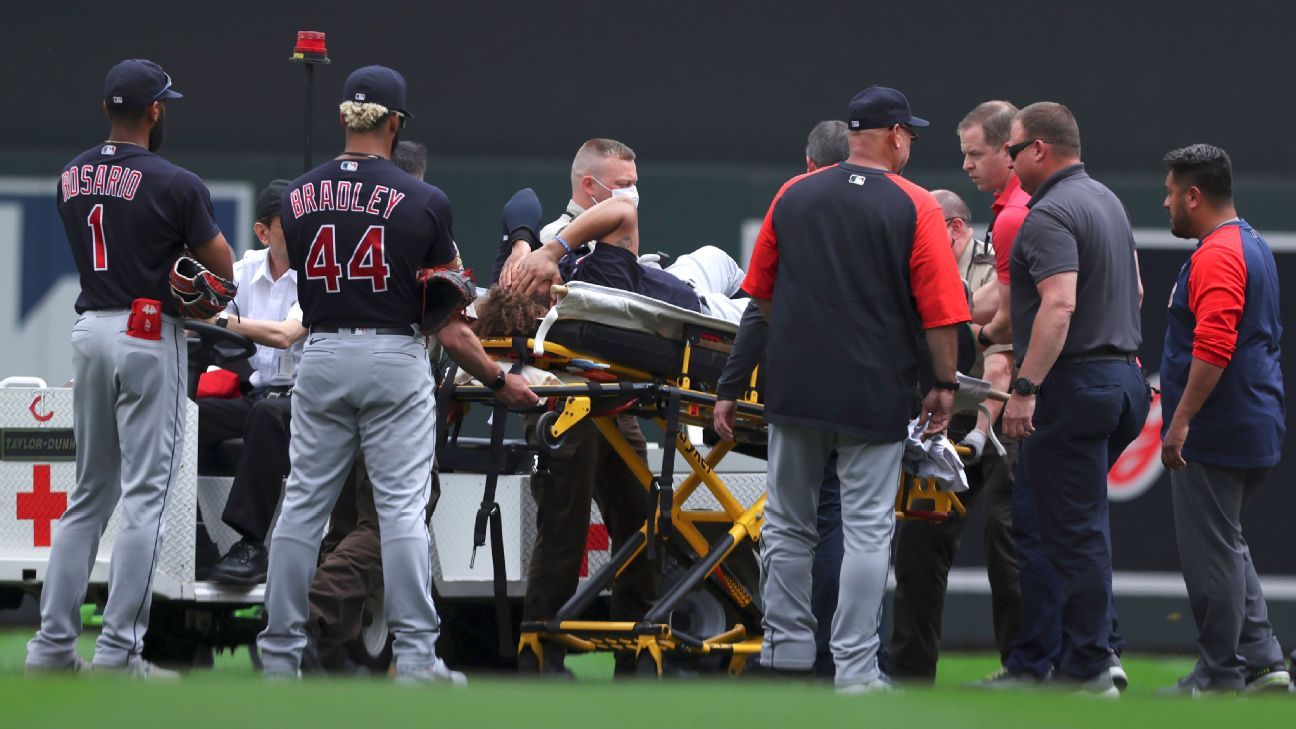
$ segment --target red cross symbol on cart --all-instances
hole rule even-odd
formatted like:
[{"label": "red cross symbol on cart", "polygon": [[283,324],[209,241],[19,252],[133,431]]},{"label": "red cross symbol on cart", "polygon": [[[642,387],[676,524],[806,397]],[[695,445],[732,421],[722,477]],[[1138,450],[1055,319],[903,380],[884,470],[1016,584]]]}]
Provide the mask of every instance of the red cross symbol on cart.
[{"label": "red cross symbol on cart", "polygon": [[606,526],[602,524],[590,524],[587,536],[586,552],[582,559],[580,574],[581,577],[587,577],[589,571],[588,567],[589,551],[607,551],[610,547],[610,543],[608,530]]},{"label": "red cross symbol on cart", "polygon": [[38,464],[33,466],[33,492],[17,493],[17,519],[22,520],[33,520],[33,547],[49,547],[51,543],[51,524],[63,515],[67,507],[67,492],[51,491],[51,468],[49,464]]}]

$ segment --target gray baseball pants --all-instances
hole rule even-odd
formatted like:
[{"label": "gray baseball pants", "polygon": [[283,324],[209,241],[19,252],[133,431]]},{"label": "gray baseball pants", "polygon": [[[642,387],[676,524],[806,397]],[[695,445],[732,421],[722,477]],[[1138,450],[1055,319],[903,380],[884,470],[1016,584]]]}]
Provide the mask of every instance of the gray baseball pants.
[{"label": "gray baseball pants", "polygon": [[1243,689],[1248,671],[1282,666],[1285,659],[1268,618],[1267,607],[1240,522],[1241,509],[1254,496],[1269,469],[1238,469],[1189,461],[1184,469],[1170,472],[1177,542],[1183,574],[1198,632],[1199,658],[1191,678],[1200,687],[1223,691]]},{"label": "gray baseball pants", "polygon": [[878,627],[887,578],[891,540],[895,528],[894,503],[898,488],[903,442],[875,444],[836,432],[783,425],[770,425],[768,498],[761,538],[762,591],[764,610],[761,664],[780,670],[808,671],[814,666],[816,622],[811,609],[812,568],[818,535],[816,525],[819,490],[828,456],[836,449],[844,543],[837,608],[833,619],[831,643],[838,687],[877,680]]},{"label": "gray baseball pants", "polygon": [[159,342],[126,336],[127,310],[88,311],[74,324],[71,339],[74,374],[74,424],[77,482],[66,511],[56,526],[41,595],[41,626],[36,636],[27,644],[27,667],[48,669],[68,666],[75,658],[75,643],[82,629],[80,611],[101,538],[119,499],[122,503],[110,564],[107,603],[93,661],[99,667],[121,668],[139,660],[150,612],[154,572],[163,537],[163,515],[171,485],[179,473],[185,427],[187,344],[180,319],[164,316]]},{"label": "gray baseball pants", "polygon": [[306,640],[305,623],[309,613],[308,597],[327,520],[359,449],[364,454],[379,519],[386,615],[394,636],[394,655],[398,674],[436,665],[435,643],[439,633],[439,619],[431,597],[430,542],[425,511],[431,494],[435,423],[432,380],[424,339],[415,336],[377,335],[372,329],[346,333],[310,333],[299,369],[292,401],[291,469],[278,522],[271,537],[266,604],[268,624],[257,640],[267,672],[296,672]]}]

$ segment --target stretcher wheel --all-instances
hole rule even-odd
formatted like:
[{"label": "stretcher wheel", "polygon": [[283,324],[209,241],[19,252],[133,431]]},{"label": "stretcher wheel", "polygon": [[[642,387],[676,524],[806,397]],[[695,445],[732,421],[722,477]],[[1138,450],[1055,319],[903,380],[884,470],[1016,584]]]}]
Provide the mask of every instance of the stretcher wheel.
[{"label": "stretcher wheel", "polygon": [[542,446],[549,450],[556,450],[562,445],[563,437],[552,435],[552,428],[557,423],[560,413],[556,411],[547,411],[538,418],[536,426],[536,436]]}]

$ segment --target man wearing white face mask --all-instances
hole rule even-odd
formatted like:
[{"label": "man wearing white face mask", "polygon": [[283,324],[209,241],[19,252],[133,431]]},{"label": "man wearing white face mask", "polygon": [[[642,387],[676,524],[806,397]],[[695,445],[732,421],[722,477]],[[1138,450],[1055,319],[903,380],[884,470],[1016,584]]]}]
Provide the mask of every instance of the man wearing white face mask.
[{"label": "man wearing white face mask", "polygon": [[[578,261],[586,259],[597,247],[597,241],[576,241],[560,234],[575,218],[594,205],[613,197],[625,198],[637,208],[639,201],[635,152],[626,145],[613,139],[595,138],[584,143],[576,154],[571,171],[571,198],[564,213],[540,230],[538,239],[513,238],[507,242],[508,257],[498,266],[498,282],[506,288],[546,290],[549,285],[572,279]],[[736,322],[746,304],[745,300],[734,302],[730,298],[738,293],[745,273],[729,255],[715,246],[704,246],[679,258],[666,271],[692,288],[703,307],[703,313]],[[638,262],[656,268],[655,257],[644,256]],[[605,250],[598,258],[624,257]],[[628,262],[608,260],[608,264],[622,265]]]}]

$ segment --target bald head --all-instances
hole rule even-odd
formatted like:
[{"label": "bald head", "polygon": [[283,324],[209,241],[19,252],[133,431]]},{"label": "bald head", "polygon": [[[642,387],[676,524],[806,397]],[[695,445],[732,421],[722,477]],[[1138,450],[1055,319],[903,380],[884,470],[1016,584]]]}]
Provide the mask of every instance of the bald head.
[{"label": "bald head", "polygon": [[954,192],[942,189],[932,191],[933,196],[942,209],[946,227],[950,237],[952,249],[956,259],[961,257],[973,237],[970,209],[964,200]]},{"label": "bald head", "polygon": [[960,218],[969,223],[971,222],[970,208],[960,196],[950,190],[939,189],[931,191],[933,196],[942,209],[945,218]]}]

